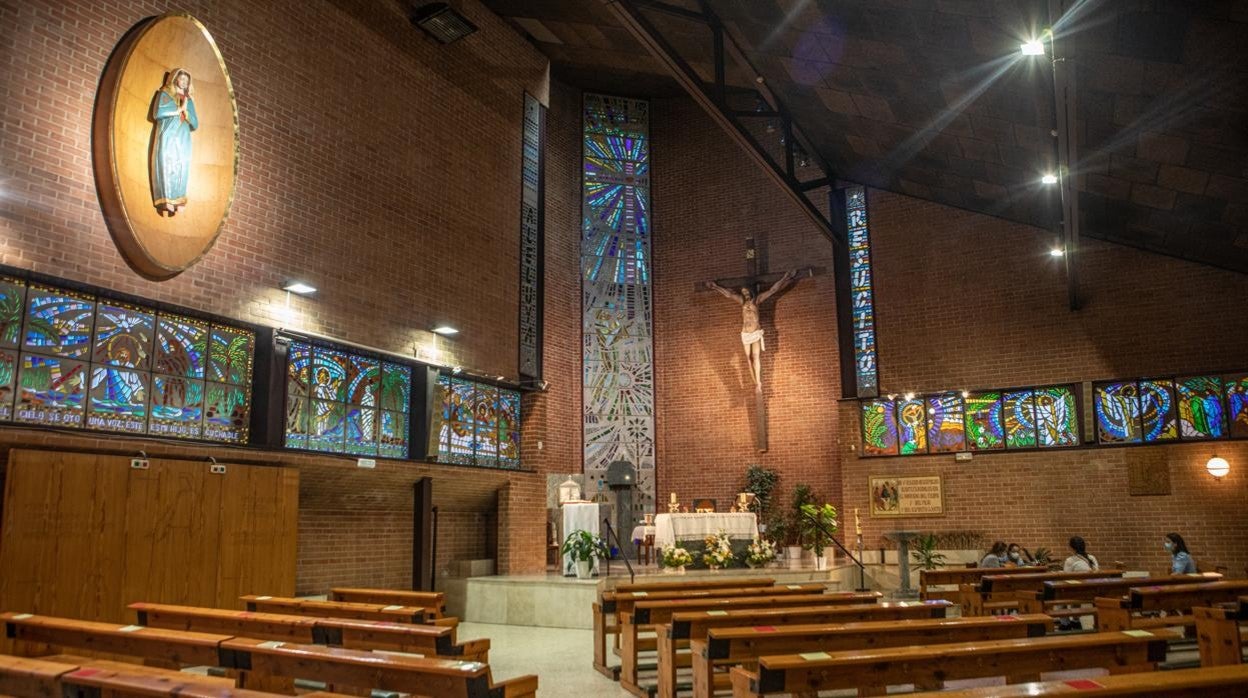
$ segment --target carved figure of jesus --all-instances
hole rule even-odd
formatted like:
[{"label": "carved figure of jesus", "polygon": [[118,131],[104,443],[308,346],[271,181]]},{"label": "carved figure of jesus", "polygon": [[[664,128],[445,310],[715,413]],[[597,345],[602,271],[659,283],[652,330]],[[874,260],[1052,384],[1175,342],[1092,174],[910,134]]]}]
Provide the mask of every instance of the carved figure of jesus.
[{"label": "carved figure of jesus", "polygon": [[741,304],[743,321],[741,339],[750,367],[756,391],[762,391],[761,352],[765,350],[764,330],[759,325],[759,306],[790,283],[796,274],[796,270],[790,270],[770,287],[755,298],[748,287],[742,287],[739,292],[729,290],[712,281],[706,282],[707,287]]}]

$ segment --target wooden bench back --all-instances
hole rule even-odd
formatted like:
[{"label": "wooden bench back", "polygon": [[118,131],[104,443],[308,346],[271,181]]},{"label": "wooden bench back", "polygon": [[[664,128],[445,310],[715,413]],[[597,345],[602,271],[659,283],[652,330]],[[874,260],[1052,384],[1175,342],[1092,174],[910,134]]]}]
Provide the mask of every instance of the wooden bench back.
[{"label": "wooden bench back", "polygon": [[988,575],[981,578],[976,590],[982,593],[991,594],[1006,593],[1025,590],[1042,590],[1044,582],[1059,580],[1072,580],[1114,578],[1122,576],[1122,570],[1099,570],[1084,572],[1045,572],[1025,574],[993,575]]},{"label": "wooden bench back", "polygon": [[425,608],[397,605],[370,604],[347,602],[323,601],[261,595],[247,595],[239,598],[245,602],[248,611],[323,617],[344,618],[419,624],[426,620]]},{"label": "wooden bench back", "polygon": [[1216,582],[1167,586],[1144,586],[1130,589],[1125,607],[1135,610],[1145,611],[1172,610],[1187,610],[1197,606],[1213,606],[1221,603],[1236,602],[1241,595],[1248,594],[1248,580],[1225,580]]},{"label": "wooden bench back", "polygon": [[441,592],[432,592],[344,587],[334,587],[328,596],[331,601],[364,603],[408,606],[425,608],[429,617],[434,618],[442,617],[446,605],[445,594]]},{"label": "wooden bench back", "polygon": [[[1037,674],[1050,671],[1105,667],[1120,671],[1146,671],[1165,658],[1167,640],[1175,636],[1168,633],[1136,631],[1120,633],[1105,633],[903,647],[763,656],[753,684],[758,690],[749,695],[914,683],[929,684],[946,680],[1004,675]],[[741,669],[733,669],[735,687]]]},{"label": "wooden bench back", "polygon": [[1002,575],[1035,573],[1037,568],[1015,567],[1013,568],[948,568],[932,570],[920,570],[920,588],[924,589],[934,586],[946,586],[977,583],[985,575]]},{"label": "wooden bench back", "polygon": [[1044,581],[1042,597],[1044,600],[1063,599],[1079,599],[1090,600],[1100,596],[1124,595],[1133,587],[1189,584],[1198,581],[1216,581],[1221,579],[1223,575],[1216,573],[1205,573],[1190,576],[1148,577],[1130,577],[1056,580]]},{"label": "wooden bench back", "polygon": [[639,591],[648,592],[728,588],[770,587],[776,585],[775,579],[768,577],[735,577],[737,578],[689,579],[681,581],[660,581],[626,582],[618,584],[611,588],[602,590],[600,594],[600,600],[612,597],[616,594]]},{"label": "wooden bench back", "polygon": [[875,594],[850,592],[838,594],[803,594],[754,596],[727,598],[705,598],[658,601],[642,601],[637,603],[631,615],[632,623],[638,625],[669,623],[673,613],[684,611],[705,611],[715,613],[732,609],[826,606],[872,603],[879,597]]},{"label": "wooden bench back", "polygon": [[732,609],[711,615],[705,611],[672,613],[669,634],[674,639],[702,639],[712,628],[737,627],[777,627],[792,624],[838,624],[871,621],[897,621],[944,618],[953,604],[946,601],[929,601],[925,602],[893,602],[889,603],[750,609]]},{"label": "wooden bench back", "polygon": [[821,593],[826,592],[826,585],[822,583],[780,584],[769,587],[729,587],[709,589],[672,590],[656,591],[634,591],[617,593],[613,598],[604,602],[604,611],[609,613],[628,614],[638,601],[654,601],[707,598],[727,598],[766,595],[791,595]]},{"label": "wooden bench back", "polygon": [[227,635],[171,630],[139,626],[76,620],[21,613],[2,613],[0,619],[5,624],[6,634],[11,639],[127,656],[159,660],[182,666],[220,666],[219,645],[233,636]]},{"label": "wooden bench back", "polygon": [[[185,698],[274,698],[271,694],[235,688],[219,682],[204,681],[201,676],[134,665],[123,665],[115,669],[101,668],[71,663],[0,655],[0,695],[22,698],[42,698],[79,695],[138,696],[179,696]],[[320,694],[320,698],[336,698],[334,694]]]},{"label": "wooden bench back", "polygon": [[1248,665],[1205,668],[1196,668],[1144,673],[1118,674],[1078,680],[1058,680],[956,690],[933,693],[911,694],[915,698],[1026,698],[1036,696],[1068,696],[1083,692],[1096,696],[1111,695],[1115,697],[1156,698],[1243,698],[1244,686],[1248,685]]}]

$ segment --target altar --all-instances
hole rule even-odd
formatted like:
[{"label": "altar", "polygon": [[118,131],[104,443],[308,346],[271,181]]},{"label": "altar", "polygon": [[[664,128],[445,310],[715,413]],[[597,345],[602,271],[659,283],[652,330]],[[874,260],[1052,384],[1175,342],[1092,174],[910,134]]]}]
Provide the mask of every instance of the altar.
[{"label": "altar", "polygon": [[654,538],[655,546],[659,548],[670,546],[677,542],[690,541],[702,542],[707,536],[723,531],[733,540],[755,540],[759,537],[756,514],[749,512],[739,513],[663,513],[655,516],[654,525],[655,529]]},{"label": "altar", "polygon": [[[581,530],[587,531],[595,536],[602,537],[601,522],[605,519],[610,519],[611,507],[607,504],[589,502],[575,501],[562,504],[562,524],[560,532],[560,546],[570,533]],[[575,563],[568,554],[561,554],[563,574],[567,576],[575,576]],[[592,566],[592,574],[597,575],[599,571],[599,560],[595,559]]]}]

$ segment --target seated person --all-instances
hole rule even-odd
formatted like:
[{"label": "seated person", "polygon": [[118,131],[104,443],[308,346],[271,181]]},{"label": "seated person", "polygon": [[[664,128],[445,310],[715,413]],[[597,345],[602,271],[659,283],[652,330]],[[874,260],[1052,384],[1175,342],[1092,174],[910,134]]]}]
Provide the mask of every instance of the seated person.
[{"label": "seated person", "polygon": [[1007,550],[1007,555],[1003,565],[1009,567],[1031,566],[1038,564],[1027,550],[1016,543],[1010,543]]},{"label": "seated person", "polygon": [[1195,561],[1191,556],[1181,535],[1177,533],[1168,533],[1164,545],[1166,550],[1172,554],[1171,569],[1171,574],[1189,574],[1198,572]]},{"label": "seated person", "polygon": [[1007,544],[1002,541],[997,541],[992,546],[990,550],[982,559],[978,565],[982,568],[999,568],[1003,567],[1006,559]]},{"label": "seated person", "polygon": [[1087,572],[1099,570],[1099,563],[1095,557],[1087,553],[1085,540],[1078,536],[1069,538],[1069,544],[1072,554],[1065,559],[1063,566],[1063,572]]}]

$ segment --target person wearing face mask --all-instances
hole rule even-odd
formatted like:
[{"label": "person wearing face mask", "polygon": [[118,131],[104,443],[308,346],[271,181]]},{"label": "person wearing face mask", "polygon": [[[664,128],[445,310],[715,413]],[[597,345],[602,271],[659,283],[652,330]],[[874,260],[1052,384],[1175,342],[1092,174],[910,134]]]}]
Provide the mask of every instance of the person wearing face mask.
[{"label": "person wearing face mask", "polygon": [[1171,574],[1189,574],[1197,572],[1197,566],[1188,549],[1182,536],[1177,533],[1167,533],[1164,545],[1166,550],[1172,555]]},{"label": "person wearing face mask", "polygon": [[1007,544],[1002,541],[996,541],[993,545],[988,553],[982,559],[978,565],[982,568],[999,568],[1003,567],[1006,560]]},{"label": "person wearing face mask", "polygon": [[1016,543],[1010,543],[1007,550],[1007,556],[1004,562],[1004,566],[1011,567],[1030,566],[1036,563],[1028,551]]}]

